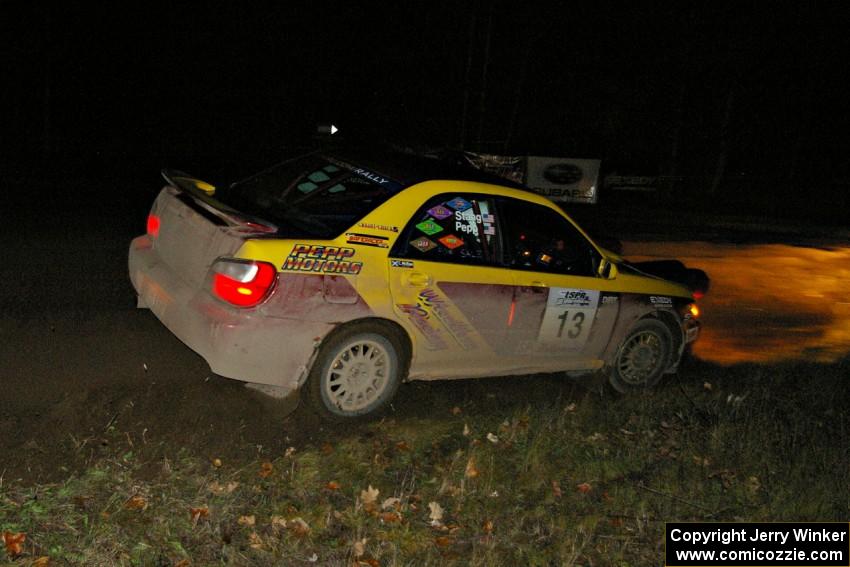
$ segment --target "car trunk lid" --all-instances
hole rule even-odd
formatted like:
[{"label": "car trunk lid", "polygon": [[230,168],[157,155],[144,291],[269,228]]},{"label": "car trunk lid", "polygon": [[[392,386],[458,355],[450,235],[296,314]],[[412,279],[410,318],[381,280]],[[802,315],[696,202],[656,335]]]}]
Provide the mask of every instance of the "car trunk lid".
[{"label": "car trunk lid", "polygon": [[[153,239],[153,246],[162,262],[166,264],[187,283],[194,287],[202,286],[209,268],[218,257],[234,255],[246,238],[277,231],[275,227],[258,219],[248,218],[211,199],[212,187],[180,172],[162,172],[169,184],[159,194],[150,213],[157,218],[157,233]],[[207,192],[204,187],[211,188]]]}]

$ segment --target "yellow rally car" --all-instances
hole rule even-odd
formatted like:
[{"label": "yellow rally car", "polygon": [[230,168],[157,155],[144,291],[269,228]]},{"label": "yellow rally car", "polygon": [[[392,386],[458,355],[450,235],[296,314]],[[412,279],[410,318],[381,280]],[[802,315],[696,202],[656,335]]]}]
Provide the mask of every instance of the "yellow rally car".
[{"label": "yellow rally car", "polygon": [[388,405],[401,382],[545,372],[586,373],[603,369],[615,390],[626,391],[654,385],[664,373],[674,372],[687,345],[698,337],[697,307],[688,287],[646,274],[598,246],[549,200],[476,170],[403,154],[361,154],[312,153],[278,165],[220,190],[180,172],[163,171],[168,184],[158,195],[148,218],[147,233],[132,240],[128,269],[141,306],[148,308],[219,375],[270,387],[285,394],[299,389],[321,415],[337,419],[373,414]]}]

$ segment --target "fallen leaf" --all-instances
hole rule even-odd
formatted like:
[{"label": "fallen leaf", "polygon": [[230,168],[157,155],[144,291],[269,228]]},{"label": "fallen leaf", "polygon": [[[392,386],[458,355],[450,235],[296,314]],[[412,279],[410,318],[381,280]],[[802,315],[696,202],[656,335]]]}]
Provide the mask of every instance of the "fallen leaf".
[{"label": "fallen leaf", "polygon": [[258,473],[261,478],[267,478],[272,474],[273,470],[273,466],[271,462],[263,462],[260,467],[260,471]]},{"label": "fallen leaf", "polygon": [[569,412],[573,412],[577,409],[577,405],[574,403],[570,403],[565,407],[565,411]]},{"label": "fallen leaf", "polygon": [[494,526],[493,522],[490,520],[486,520],[482,525],[482,530],[487,534],[489,534],[493,532]]},{"label": "fallen leaf", "polygon": [[454,543],[454,539],[450,537],[444,536],[440,536],[434,539],[435,544],[439,547],[449,547]]},{"label": "fallen leaf", "polygon": [[238,518],[237,523],[244,526],[254,526],[256,523],[256,519],[254,515],[243,515]]},{"label": "fallen leaf", "polygon": [[489,441],[494,444],[496,444],[499,442],[499,438],[495,434],[488,432],[486,437],[488,441]]},{"label": "fallen leaf", "polygon": [[50,563],[50,556],[41,556],[33,561],[31,564],[31,567],[48,567]]},{"label": "fallen leaf", "polygon": [[206,507],[200,507],[196,508],[190,508],[190,514],[193,524],[197,524],[200,519],[204,519],[209,517],[209,509]]},{"label": "fallen leaf", "polygon": [[134,495],[127,500],[124,504],[124,508],[130,510],[144,510],[148,507],[148,503],[144,497],[140,495]]},{"label": "fallen leaf", "polygon": [[249,546],[254,549],[263,549],[263,541],[260,535],[255,532],[251,532],[249,535]]},{"label": "fallen leaf", "polygon": [[468,437],[470,434],[470,430],[467,424],[465,422],[463,430],[463,436]]},{"label": "fallen leaf", "polygon": [[340,483],[334,480],[330,480],[326,485],[325,488],[329,490],[336,491],[341,489],[341,487]]},{"label": "fallen leaf", "polygon": [[386,511],[388,512],[383,512],[380,516],[381,521],[384,523],[397,523],[401,521],[401,516],[398,512],[394,511]]},{"label": "fallen leaf", "polygon": [[713,387],[713,385],[709,382],[704,382],[703,387],[706,391],[712,391]]},{"label": "fallen leaf", "polygon": [[324,443],[321,448],[321,452],[326,455],[328,455],[334,452],[334,446],[329,443]]},{"label": "fallen leaf", "polygon": [[452,408],[451,413],[454,415],[458,415],[462,413],[462,409],[458,406],[456,406]]},{"label": "fallen leaf", "polygon": [[289,446],[285,451],[284,456],[285,458],[289,458],[293,455],[294,455],[296,451],[295,447]]},{"label": "fallen leaf", "polygon": [[239,485],[239,483],[235,481],[230,481],[225,486],[216,481],[211,481],[207,488],[212,492],[216,494],[229,494],[233,492]]},{"label": "fallen leaf", "polygon": [[270,523],[273,529],[277,531],[280,531],[287,528],[287,521],[281,516],[273,515],[270,520]]},{"label": "fallen leaf", "polygon": [[431,526],[437,526],[442,525],[442,520],[444,513],[444,511],[440,504],[432,500],[428,505],[430,511],[429,516]]},{"label": "fallen leaf", "polygon": [[175,563],[173,567],[188,567],[192,564],[191,563],[189,559],[183,559],[176,563]]},{"label": "fallen leaf", "polygon": [[561,498],[562,496],[562,491],[559,483],[556,479],[551,482],[553,494],[556,498]]},{"label": "fallen leaf", "polygon": [[401,441],[396,443],[396,448],[397,450],[406,452],[411,450],[411,448],[408,444],[408,443],[404,441]]},{"label": "fallen leaf", "polygon": [[23,543],[26,539],[26,534],[22,532],[20,533],[15,533],[7,531],[4,531],[3,535],[3,539],[7,554],[12,557],[14,557],[22,553],[23,549]]},{"label": "fallen leaf", "polygon": [[380,492],[376,489],[369,485],[367,489],[361,491],[360,495],[360,499],[363,504],[371,504],[375,502]]},{"label": "fallen leaf", "polygon": [[358,558],[364,555],[365,551],[365,546],[368,540],[366,537],[362,539],[354,542],[353,549],[354,558]]},{"label": "fallen leaf", "polygon": [[358,563],[359,566],[374,567],[380,567],[380,562],[373,558],[364,558],[366,559],[359,560]]},{"label": "fallen leaf", "polygon": [[465,476],[468,478],[474,478],[478,477],[480,473],[476,466],[474,457],[469,457],[465,470]]},{"label": "fallen leaf", "polygon": [[622,527],[623,523],[622,519],[618,517],[615,517],[610,519],[610,525],[613,527]]},{"label": "fallen leaf", "polygon": [[213,458],[212,464],[215,468],[219,468],[222,466],[222,462],[221,459],[217,458],[215,458],[214,460]]},{"label": "fallen leaf", "polygon": [[297,517],[287,523],[287,527],[297,536],[300,537],[304,537],[310,533],[310,527],[301,517]]},{"label": "fallen leaf", "polygon": [[588,483],[585,482],[577,485],[577,490],[580,492],[585,494],[590,492],[592,490],[592,486]]},{"label": "fallen leaf", "polygon": [[399,507],[401,502],[399,498],[391,497],[384,500],[381,506],[382,510],[387,510],[392,508],[397,510]]},{"label": "fallen leaf", "polygon": [[751,476],[747,478],[746,485],[749,491],[753,494],[757,493],[761,488],[760,481],[757,476]]}]

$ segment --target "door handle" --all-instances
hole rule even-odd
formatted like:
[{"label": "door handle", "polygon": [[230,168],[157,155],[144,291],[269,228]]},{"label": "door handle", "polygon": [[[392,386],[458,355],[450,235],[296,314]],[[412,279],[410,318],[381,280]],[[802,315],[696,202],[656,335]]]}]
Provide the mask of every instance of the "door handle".
[{"label": "door handle", "polygon": [[409,286],[414,287],[424,287],[432,283],[431,275],[419,272],[411,272],[404,275],[404,283]]}]

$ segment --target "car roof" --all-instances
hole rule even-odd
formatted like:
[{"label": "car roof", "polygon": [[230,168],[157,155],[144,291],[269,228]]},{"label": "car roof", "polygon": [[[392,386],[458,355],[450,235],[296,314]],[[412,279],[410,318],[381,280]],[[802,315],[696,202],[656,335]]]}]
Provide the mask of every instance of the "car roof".
[{"label": "car roof", "polygon": [[382,175],[398,183],[403,189],[422,182],[434,180],[446,180],[469,181],[483,183],[527,191],[526,187],[508,179],[482,171],[465,162],[460,154],[447,154],[433,157],[394,151],[379,151],[359,149],[337,150],[321,153]]}]

